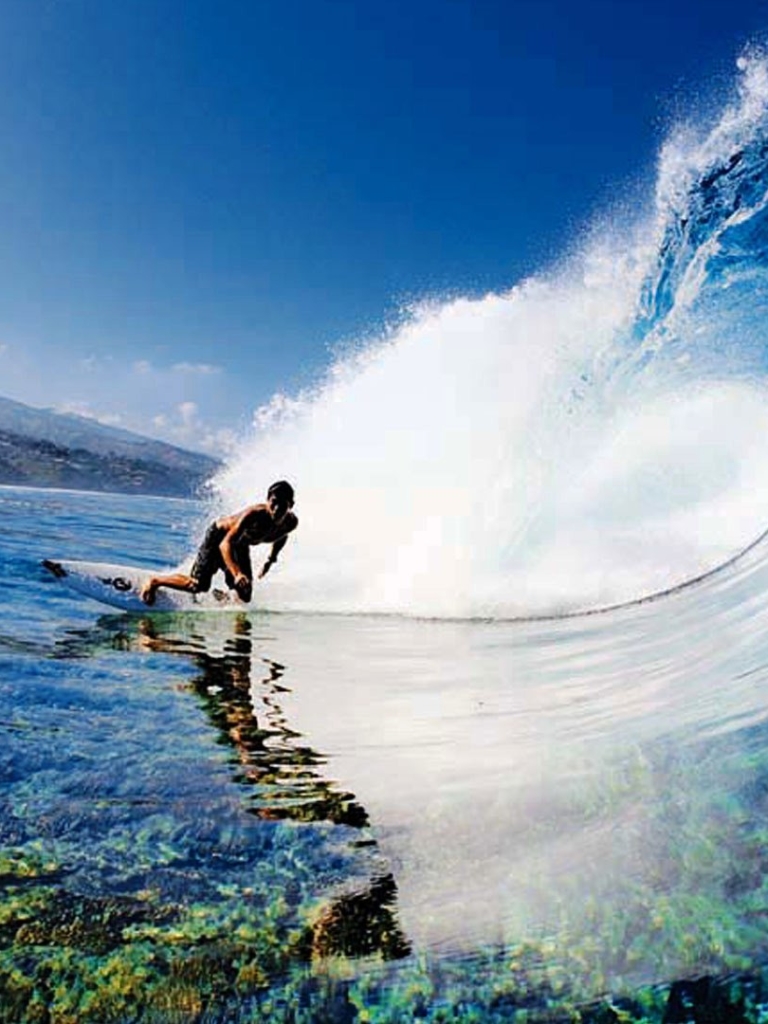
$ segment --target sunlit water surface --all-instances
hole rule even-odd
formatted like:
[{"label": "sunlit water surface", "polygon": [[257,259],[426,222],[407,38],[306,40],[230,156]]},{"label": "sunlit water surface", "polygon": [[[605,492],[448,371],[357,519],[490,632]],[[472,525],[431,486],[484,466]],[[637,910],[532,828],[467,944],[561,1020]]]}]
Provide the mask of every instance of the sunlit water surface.
[{"label": "sunlit water surface", "polygon": [[113,974],[144,978],[144,1010],[195,1019],[258,1019],[266,1004],[275,1019],[347,1019],[376,1007],[386,1020],[432,1015],[475,1004],[483,1019],[560,1005],[588,1006],[610,997],[660,1020],[671,982],[703,976],[759,978],[768,948],[765,815],[768,810],[768,562],[764,543],[700,583],[660,599],[602,614],[536,621],[459,621],[269,612],[131,616],[110,613],[64,589],[38,566],[45,555],[165,565],[183,556],[202,511],[192,503],[5,488],[0,490],[0,552],[4,579],[0,641],[0,882],[0,976],[9,1006],[21,1006],[19,970],[45,991],[34,962],[69,972],[70,1001],[102,984],[102,1000],[116,999]]}]

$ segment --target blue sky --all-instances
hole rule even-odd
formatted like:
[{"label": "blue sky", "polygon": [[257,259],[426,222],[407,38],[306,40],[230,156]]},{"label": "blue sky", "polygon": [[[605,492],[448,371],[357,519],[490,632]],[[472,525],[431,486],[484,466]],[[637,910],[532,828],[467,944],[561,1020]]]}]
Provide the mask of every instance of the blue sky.
[{"label": "blue sky", "polygon": [[563,255],[595,214],[652,176],[659,143],[672,120],[730,84],[740,48],[768,34],[768,1],[724,5],[706,0],[308,0],[130,0],[0,0],[0,394],[35,404],[78,410],[187,445],[212,448],[276,391],[294,392],[321,374],[333,346],[376,333],[405,303],[426,297],[501,290]]}]

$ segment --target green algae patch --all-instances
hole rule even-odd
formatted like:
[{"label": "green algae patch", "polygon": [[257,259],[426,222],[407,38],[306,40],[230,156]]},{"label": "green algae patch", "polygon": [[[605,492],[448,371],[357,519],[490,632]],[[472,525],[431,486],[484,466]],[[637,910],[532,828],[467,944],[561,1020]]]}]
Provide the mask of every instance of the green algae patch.
[{"label": "green algae patch", "polygon": [[4,948],[0,950],[0,1018],[1,1022],[39,1021],[43,1024],[145,1020],[196,1020],[206,1007],[231,1004],[264,986],[298,960],[306,958],[311,945],[301,928],[290,927],[280,915],[253,912],[246,926],[243,908],[159,906],[139,899],[113,897],[94,899],[53,888],[40,887],[20,893],[2,893]]},{"label": "green algae patch", "polygon": [[[564,916],[560,930],[547,938],[454,957],[414,956],[397,925],[395,880],[387,874],[322,899],[294,899],[270,872],[304,832],[280,829],[281,841],[247,887],[231,882],[211,884],[208,898],[186,903],[165,899],[156,889],[138,889],[132,894],[91,895],[66,889],[67,872],[40,851],[9,850],[3,853],[6,883],[0,890],[0,1024],[132,1024],[206,1024],[263,1021],[308,1024],[322,1022],[481,1024],[660,1024],[664,1021],[716,1021],[720,1024],[765,1024],[768,1014],[763,996],[768,987],[760,974],[644,986],[634,975],[637,965],[661,964],[676,958],[683,972],[710,960],[738,970],[756,936],[735,931],[727,909],[733,885],[717,899],[678,895],[676,901],[641,885],[623,908],[595,900],[584,906],[580,930]],[[743,875],[734,883],[756,912],[764,911],[763,888],[747,857],[743,865],[754,887],[747,886]]]},{"label": "green algae patch", "polygon": [[0,850],[0,886],[53,877],[59,873],[61,867],[54,858],[45,855],[42,849],[37,850],[33,847],[29,849],[14,849]]}]

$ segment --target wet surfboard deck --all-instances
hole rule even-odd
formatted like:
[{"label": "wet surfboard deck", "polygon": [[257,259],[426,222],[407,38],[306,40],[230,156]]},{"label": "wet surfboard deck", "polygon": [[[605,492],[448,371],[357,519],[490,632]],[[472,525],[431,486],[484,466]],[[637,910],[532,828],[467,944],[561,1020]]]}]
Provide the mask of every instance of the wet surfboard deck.
[{"label": "wet surfboard deck", "polygon": [[104,604],[130,612],[197,611],[219,609],[242,609],[246,607],[239,599],[226,590],[213,588],[209,593],[199,594],[163,589],[157,592],[155,601],[150,607],[140,597],[144,584],[159,571],[131,566],[70,560],[57,561],[46,559],[41,563],[61,585],[72,591]]}]

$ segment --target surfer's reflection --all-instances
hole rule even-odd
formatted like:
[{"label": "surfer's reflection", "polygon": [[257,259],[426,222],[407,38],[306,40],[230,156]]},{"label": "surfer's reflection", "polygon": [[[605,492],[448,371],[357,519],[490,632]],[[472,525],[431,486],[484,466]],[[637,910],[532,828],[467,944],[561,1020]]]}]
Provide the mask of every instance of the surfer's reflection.
[{"label": "surfer's reflection", "polygon": [[[237,781],[252,789],[248,810],[262,819],[288,819],[302,823],[326,821],[359,830],[368,825],[368,814],[351,793],[340,791],[321,774],[328,759],[303,742],[303,737],[289,726],[281,706],[281,694],[289,691],[282,681],[286,670],[282,664],[255,654],[251,620],[244,614],[228,620],[228,634],[204,637],[198,633],[174,632],[174,623],[159,625],[156,619],[144,618],[137,623],[136,643],[143,648],[191,657],[199,671],[190,684],[223,742],[232,749]],[[396,920],[397,887],[391,872],[376,875],[364,889],[336,896],[320,910],[313,926],[312,955],[323,957],[331,955],[367,956],[378,953],[389,960],[407,955],[411,949]],[[375,841],[362,835],[356,846],[373,846]],[[263,676],[254,679],[254,666],[263,666]]]},{"label": "surfer's reflection", "polygon": [[[280,694],[287,689],[280,681],[285,673],[284,666],[265,658],[254,659],[251,623],[245,615],[235,617],[231,636],[224,639],[218,653],[198,634],[183,639],[163,634],[151,619],[140,620],[138,633],[140,645],[154,650],[191,655],[200,672],[192,681],[191,686],[200,698],[210,719],[233,750],[240,769],[236,776],[239,781],[256,786],[250,802],[252,812],[263,818],[303,821],[325,821],[360,828],[368,825],[368,815],[351,794],[338,790],[320,774],[327,759],[301,742],[302,737],[290,729],[280,706]],[[253,682],[251,677],[254,662],[265,670],[263,677]]]}]

